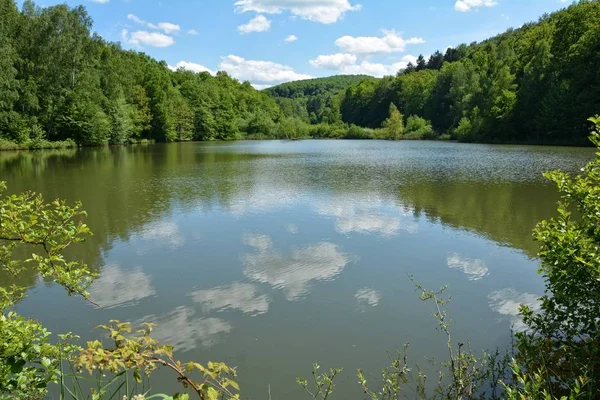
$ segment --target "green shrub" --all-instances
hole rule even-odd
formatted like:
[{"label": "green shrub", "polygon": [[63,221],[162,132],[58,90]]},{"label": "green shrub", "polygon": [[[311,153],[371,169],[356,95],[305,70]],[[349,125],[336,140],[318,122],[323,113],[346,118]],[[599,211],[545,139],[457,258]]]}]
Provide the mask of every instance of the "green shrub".
[{"label": "green shrub", "polygon": [[22,148],[22,146],[17,144],[17,143],[3,139],[0,139],[0,150],[3,151],[18,150]]},{"label": "green shrub", "polygon": [[292,139],[305,138],[309,137],[310,130],[310,126],[299,118],[291,118],[283,117],[279,122],[274,128],[275,136],[281,139]]},{"label": "green shrub", "polygon": [[430,122],[418,116],[412,115],[408,117],[405,130],[405,134],[403,138],[407,139],[416,138],[430,140],[437,138],[437,136]]},{"label": "green shrub", "polygon": [[344,136],[344,139],[365,140],[363,139],[373,139],[374,135],[372,130],[360,127],[356,125],[351,125],[348,129]]},{"label": "green shrub", "polygon": [[[537,313],[524,305],[520,310],[530,331],[517,334],[518,362],[523,371],[542,373],[543,379],[540,388],[551,396],[558,397],[572,395],[576,387],[585,393],[584,398],[600,398],[600,175],[600,151],[596,159],[583,168],[581,175],[573,176],[561,171],[548,172],[544,175],[556,184],[562,195],[558,208],[558,216],[540,223],[534,231],[534,238],[541,244],[539,256],[542,261],[540,271],[546,281],[546,295],[541,298],[541,311]],[[594,132],[591,137],[592,142],[600,149],[600,133]],[[600,132],[600,117],[590,119]]]},{"label": "green shrub", "polygon": [[396,106],[392,102],[389,107],[388,118],[383,122],[381,126],[386,132],[386,137],[391,140],[399,139],[404,134],[405,130],[403,119],[402,115]]},{"label": "green shrub", "polygon": [[[67,398],[66,391],[74,399],[90,398],[81,390],[77,380],[86,378],[63,374],[63,361],[78,370],[85,369],[98,378],[98,390],[90,397],[96,400],[114,398],[122,387],[114,378],[103,379],[105,373],[113,373],[116,377],[132,372],[136,381],[141,381],[143,372],[147,375],[157,367],[161,366],[174,371],[178,381],[198,395],[199,399],[239,399],[237,383],[232,380],[235,376],[235,370],[222,363],[207,362],[206,366],[193,362],[184,364],[173,359],[171,346],[160,344],[150,336],[153,324],[144,324],[143,328],[131,335],[132,328],[130,324],[113,321],[101,327],[108,332],[113,347],[104,347],[100,341],[89,341],[85,350],[69,343],[75,338],[72,334],[62,335],[58,344],[51,344],[50,333],[38,322],[20,315],[12,310],[17,301],[25,296],[26,287],[0,287],[0,399],[22,399],[33,400],[46,398],[50,383],[60,384],[61,398]],[[6,188],[5,182],[0,182],[0,266],[4,272],[16,275],[26,268],[34,269],[43,279],[56,283],[64,288],[68,295],[80,296],[95,305],[89,297],[87,289],[96,276],[83,262],[67,260],[63,253],[68,248],[85,240],[91,233],[83,221],[86,214],[77,203],[73,208],[58,199],[48,204],[40,195],[29,192],[18,195],[2,196]],[[28,260],[24,261],[14,256],[17,248],[33,252]],[[65,379],[74,379],[73,386]],[[112,384],[119,386],[113,391]],[[162,398],[170,397],[157,395]]]},{"label": "green shrub", "polygon": [[454,133],[459,141],[468,143],[474,141],[473,128],[472,123],[468,117],[463,117],[460,121],[458,126],[455,130]]},{"label": "green shrub", "polygon": [[419,132],[411,132],[405,134],[400,138],[403,140],[423,140],[425,139],[423,134]]},{"label": "green shrub", "polygon": [[338,139],[344,137],[348,129],[347,125],[339,124],[318,124],[314,125],[311,125],[309,133],[310,137],[317,139]]},{"label": "green shrub", "polygon": [[71,139],[67,139],[63,141],[49,141],[45,139],[41,139],[29,140],[23,143],[17,143],[10,141],[0,139],[0,151],[7,150],[5,151],[16,150],[30,150],[53,149],[57,149],[76,148],[77,144]]}]

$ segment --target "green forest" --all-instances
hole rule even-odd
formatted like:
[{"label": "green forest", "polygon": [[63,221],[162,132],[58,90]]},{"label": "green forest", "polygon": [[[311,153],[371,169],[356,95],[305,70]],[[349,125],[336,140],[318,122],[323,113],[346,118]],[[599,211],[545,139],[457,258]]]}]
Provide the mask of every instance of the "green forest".
[{"label": "green forest", "polygon": [[42,8],[27,0],[20,11],[14,0],[0,0],[0,149],[120,144],[147,141],[229,140],[262,138],[451,139],[467,142],[587,145],[590,125],[584,122],[600,108],[600,2],[582,1],[565,9],[480,43],[464,44],[427,57],[423,55],[394,77],[340,76],[288,83],[260,91],[255,90],[249,82],[239,82],[222,71],[213,76],[206,72],[171,71],[166,63],[106,41],[92,31],[92,20],[82,5],[72,8],[64,5]]}]

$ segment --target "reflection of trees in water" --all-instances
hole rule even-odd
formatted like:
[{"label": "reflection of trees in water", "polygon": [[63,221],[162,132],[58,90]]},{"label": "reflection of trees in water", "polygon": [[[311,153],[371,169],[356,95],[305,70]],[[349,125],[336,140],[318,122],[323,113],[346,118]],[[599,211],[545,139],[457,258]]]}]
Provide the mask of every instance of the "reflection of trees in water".
[{"label": "reflection of trees in water", "polygon": [[[109,250],[115,240],[128,241],[134,234],[157,245],[177,247],[184,239],[173,226],[161,225],[175,205],[186,212],[224,210],[238,216],[264,212],[302,202],[308,202],[314,212],[333,219],[337,231],[344,234],[356,233],[389,236],[402,231],[414,232],[418,227],[414,218],[424,215],[431,221],[474,232],[522,251],[533,258],[537,248],[530,238],[530,231],[538,221],[553,215],[557,196],[553,187],[525,179],[536,174],[530,171],[533,165],[541,171],[546,169],[547,160],[538,154],[531,154],[533,160],[523,173],[517,153],[511,152],[511,166],[470,156],[473,166],[466,167],[444,153],[453,147],[440,147],[440,154],[393,151],[382,147],[383,156],[370,157],[369,152],[356,151],[330,156],[325,153],[271,153],[253,145],[239,144],[187,144],[109,147],[77,150],[71,149],[0,154],[0,180],[7,180],[11,192],[33,190],[43,193],[46,199],[63,198],[73,202],[80,199],[88,213],[87,223],[95,234],[92,238],[74,248],[68,256],[84,260],[97,269],[103,265],[103,253]],[[18,280],[32,286],[36,280],[35,275],[24,273]],[[273,272],[254,269],[253,274],[272,281]],[[543,152],[556,152],[551,160],[560,160],[561,151],[556,150]],[[0,283],[10,283],[9,277],[0,276]],[[511,168],[518,170],[514,179],[510,174]],[[259,251],[253,257],[266,256]],[[468,147],[480,151],[483,147]],[[251,257],[245,262],[254,263]]]},{"label": "reflection of trees in water", "polygon": [[[37,151],[0,154],[0,179],[8,182],[9,192],[16,193],[31,190],[42,193],[47,201],[57,198],[65,199],[70,202],[81,201],[88,214],[86,222],[95,235],[83,243],[75,246],[66,256],[84,260],[96,270],[103,266],[103,253],[110,249],[114,240],[128,241],[132,234],[139,234],[142,239],[153,242],[154,246],[172,246],[184,239],[168,226],[159,224],[159,220],[171,210],[174,203],[182,204],[207,210],[217,206],[232,204],[241,191],[249,191],[252,184],[250,160],[259,158],[252,155],[210,152],[198,152],[194,144],[167,145],[95,148],[77,150]],[[36,283],[36,276],[26,270],[17,280],[28,287]],[[0,273],[0,284],[10,283],[15,279]],[[32,253],[30,249],[23,252],[23,258]]]},{"label": "reflection of trees in water", "polygon": [[420,182],[399,188],[398,198],[401,203],[410,205],[414,210],[415,215],[425,215],[430,222],[448,225],[454,228],[475,232],[501,244],[523,251],[530,257],[535,257],[537,253],[537,244],[531,239],[532,230],[538,222],[555,214],[555,203],[558,198],[556,191],[551,186],[532,183],[504,182],[491,183],[485,182],[429,182]]}]

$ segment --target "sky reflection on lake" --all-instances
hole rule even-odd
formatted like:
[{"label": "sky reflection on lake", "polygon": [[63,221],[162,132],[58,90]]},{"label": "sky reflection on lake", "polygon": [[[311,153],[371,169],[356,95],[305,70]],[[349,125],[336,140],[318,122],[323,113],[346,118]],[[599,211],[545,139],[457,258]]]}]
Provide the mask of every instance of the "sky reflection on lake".
[{"label": "sky reflection on lake", "polygon": [[[45,151],[10,157],[0,154],[0,180],[7,180],[11,191],[38,190],[48,197],[82,201],[94,236],[68,254],[86,261],[101,274],[90,289],[91,297],[105,308],[96,310],[30,275],[19,277],[32,288],[18,310],[47,324],[53,332],[75,331],[85,340],[98,337],[94,327],[111,319],[154,322],[156,339],[175,345],[177,355],[186,360],[225,361],[237,367],[245,398],[263,399],[270,383],[274,398],[303,399],[294,378],[308,375],[313,361],[327,367],[363,368],[371,379],[376,379],[389,354],[410,341],[413,358],[423,366],[425,357],[440,357],[447,350],[436,329],[430,304],[423,304],[407,274],[431,290],[448,284],[454,336],[478,349],[508,346],[511,325],[519,329],[518,307],[521,302],[535,307],[545,285],[537,274],[536,245],[529,234],[537,222],[554,214],[557,194],[540,174],[547,169],[560,168],[575,171],[594,155],[589,149],[469,145],[433,142],[390,142],[313,141],[291,142],[196,143],[92,149],[52,156]],[[339,385],[339,398],[357,397],[353,377]],[[168,376],[159,375],[152,381],[166,391],[179,389]]]}]

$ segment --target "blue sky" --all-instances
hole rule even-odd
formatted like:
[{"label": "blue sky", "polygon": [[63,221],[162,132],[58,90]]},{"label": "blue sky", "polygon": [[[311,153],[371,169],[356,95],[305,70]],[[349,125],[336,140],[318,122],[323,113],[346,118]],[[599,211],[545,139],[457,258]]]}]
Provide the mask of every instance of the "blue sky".
[{"label": "blue sky", "polygon": [[[160,0],[67,0],[68,5],[84,4],[94,21],[94,30],[108,40],[121,42],[123,47],[143,51],[173,67],[180,66],[194,70],[225,70],[237,79],[248,80],[260,88],[286,81],[346,73],[362,73],[377,76],[393,74],[421,53],[427,56],[438,49],[444,51],[447,47],[481,40],[538,18],[541,14],[565,7],[568,0]],[[37,5],[46,6],[58,3],[52,0],[38,0]]]}]

